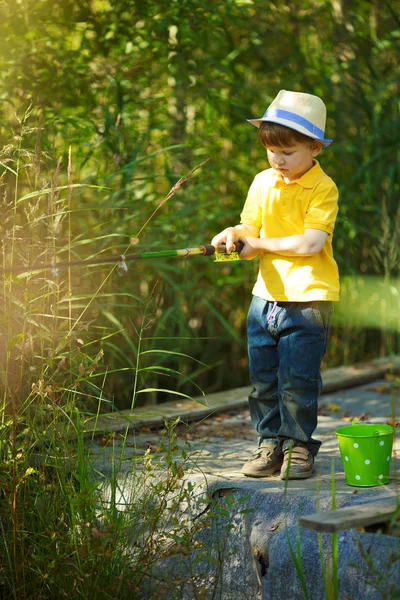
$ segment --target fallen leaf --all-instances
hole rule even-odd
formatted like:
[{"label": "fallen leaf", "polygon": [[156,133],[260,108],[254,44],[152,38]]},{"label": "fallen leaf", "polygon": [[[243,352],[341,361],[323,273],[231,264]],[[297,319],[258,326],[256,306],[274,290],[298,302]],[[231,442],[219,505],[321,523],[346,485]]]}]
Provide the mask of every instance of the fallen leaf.
[{"label": "fallen leaf", "polygon": [[359,421],[368,421],[368,420],[370,417],[371,416],[367,413],[363,413],[354,420]]},{"label": "fallen leaf", "polygon": [[385,384],[378,384],[369,389],[372,391],[380,393],[386,393],[390,391],[390,386],[389,386]]}]

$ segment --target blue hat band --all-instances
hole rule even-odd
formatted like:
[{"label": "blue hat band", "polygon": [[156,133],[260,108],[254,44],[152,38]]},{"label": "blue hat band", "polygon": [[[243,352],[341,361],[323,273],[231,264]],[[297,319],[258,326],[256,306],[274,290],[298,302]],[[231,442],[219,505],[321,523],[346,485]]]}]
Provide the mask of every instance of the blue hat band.
[{"label": "blue hat band", "polygon": [[308,130],[312,135],[317,136],[319,140],[324,140],[324,131],[316,126],[308,120],[292,112],[280,109],[267,109],[262,118],[263,119],[267,117],[275,117],[283,119],[290,121],[299,125]]}]

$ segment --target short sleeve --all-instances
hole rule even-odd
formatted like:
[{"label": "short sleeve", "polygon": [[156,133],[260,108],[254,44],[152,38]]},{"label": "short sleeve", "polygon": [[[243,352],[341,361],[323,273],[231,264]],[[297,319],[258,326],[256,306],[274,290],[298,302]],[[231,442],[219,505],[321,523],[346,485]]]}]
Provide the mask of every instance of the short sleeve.
[{"label": "short sleeve", "polygon": [[240,216],[240,223],[243,224],[261,228],[262,224],[262,192],[261,187],[259,184],[259,179],[256,175],[249,189],[246,201]]},{"label": "short sleeve", "polygon": [[320,229],[332,235],[338,211],[338,191],[334,182],[330,179],[319,183],[314,190],[306,212],[304,224],[304,229]]}]

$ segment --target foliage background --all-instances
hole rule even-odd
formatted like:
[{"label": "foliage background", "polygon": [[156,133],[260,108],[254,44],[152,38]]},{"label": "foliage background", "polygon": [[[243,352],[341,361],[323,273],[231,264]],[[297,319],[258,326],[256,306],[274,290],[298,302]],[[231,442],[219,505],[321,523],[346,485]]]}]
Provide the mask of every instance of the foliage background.
[{"label": "foliage background", "polygon": [[[0,104],[1,180],[3,265],[30,265],[51,260],[116,255],[126,252],[195,246],[208,242],[221,228],[236,223],[253,176],[268,165],[256,131],[245,118],[259,116],[281,88],[320,94],[328,108],[327,134],[335,143],[321,155],[321,163],[340,189],[340,212],[334,236],[335,252],[342,278],[342,300],[336,311],[325,367],[354,362],[398,350],[399,100],[400,17],[396,4],[379,0],[299,0],[267,2],[260,0],[62,0],[0,0]],[[91,399],[106,399],[122,409],[133,404],[140,389],[164,389],[139,395],[138,402],[159,402],[169,398],[169,392],[196,395],[248,384],[245,329],[246,313],[257,268],[256,261],[226,265],[202,258],[132,262],[122,278],[109,265],[6,279],[0,323],[1,351],[8,373],[2,376],[3,397],[17,389],[31,390],[41,377],[48,394],[56,394],[59,372],[66,367],[74,379],[93,373],[92,381],[85,381],[80,390],[89,410]],[[170,189],[186,174],[206,160],[204,164],[165,201]]]}]

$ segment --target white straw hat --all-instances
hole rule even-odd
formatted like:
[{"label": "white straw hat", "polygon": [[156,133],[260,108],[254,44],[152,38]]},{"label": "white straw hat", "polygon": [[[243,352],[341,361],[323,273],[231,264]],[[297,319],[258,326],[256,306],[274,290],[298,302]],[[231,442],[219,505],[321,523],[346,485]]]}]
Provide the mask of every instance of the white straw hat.
[{"label": "white straw hat", "polygon": [[248,119],[246,120],[259,128],[262,122],[274,122],[295,130],[311,138],[319,140],[326,148],[333,140],[325,137],[326,111],[325,104],[319,97],[305,93],[281,90],[263,115],[260,119]]}]

